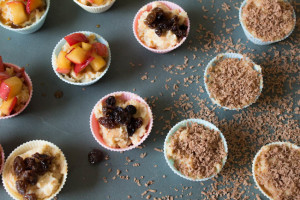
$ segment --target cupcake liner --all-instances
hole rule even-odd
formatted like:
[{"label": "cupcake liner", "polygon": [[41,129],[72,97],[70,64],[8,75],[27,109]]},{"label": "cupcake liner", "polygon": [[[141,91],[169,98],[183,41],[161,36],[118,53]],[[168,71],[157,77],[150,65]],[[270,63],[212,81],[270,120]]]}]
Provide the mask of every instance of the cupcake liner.
[{"label": "cupcake liner", "polygon": [[[29,98],[27,102],[22,109],[17,112],[13,114],[8,116],[0,117],[0,121],[2,119],[8,119],[16,116],[23,112],[25,109],[29,104],[32,98],[33,92],[33,87],[32,82],[29,76],[26,72],[25,70],[24,73],[24,77],[23,77],[25,82],[27,85],[29,89]],[[20,68],[20,67],[10,63],[4,63],[6,66],[14,68],[15,70],[19,70]]]},{"label": "cupcake liner", "polygon": [[79,2],[77,1],[79,0],[73,0],[75,3],[88,12],[93,13],[101,13],[106,11],[111,8],[113,4],[114,4],[116,0],[112,0],[111,2],[104,5],[98,6],[87,6]]},{"label": "cupcake liner", "polygon": [[79,86],[86,86],[91,85],[95,83],[99,80],[105,75],[109,68],[111,63],[111,51],[108,42],[101,36],[95,33],[87,31],[77,31],[79,32],[74,32],[67,35],[70,35],[76,33],[82,33],[86,35],[90,35],[93,34],[95,35],[97,40],[102,43],[106,45],[108,50],[108,56],[109,56],[106,68],[102,73],[102,74],[93,80],[89,82],[85,82],[81,83],[79,82],[74,82],[67,80],[59,73],[56,70],[57,67],[56,62],[57,57],[61,50],[64,45],[65,45],[66,41],[63,37],[59,42],[58,42],[53,51],[51,61],[53,70],[55,73],[60,79],[61,80],[69,84]]},{"label": "cupcake liner", "polygon": [[[154,49],[147,46],[141,41],[138,35],[138,21],[144,11],[144,9],[146,6],[148,11],[149,10],[153,7],[151,5],[156,1],[152,1],[154,2],[151,2],[142,7],[137,13],[133,21],[133,32],[135,37],[140,44],[145,48],[152,52],[162,54],[170,52],[174,50],[183,44],[188,36],[190,31],[190,21],[189,17],[187,17],[186,21],[187,27],[188,25],[187,36],[182,39],[177,45],[171,48],[162,50]],[[176,9],[182,11],[180,12],[185,12],[183,8],[182,8],[178,5],[172,2],[166,1],[158,1],[164,4],[168,7],[173,10]]]},{"label": "cupcake liner", "polygon": [[0,176],[2,172],[2,171],[4,167],[5,159],[5,154],[3,149],[0,143],[0,154],[1,158],[0,169]]},{"label": "cupcake liner", "polygon": [[50,0],[46,0],[47,6],[45,12],[41,18],[37,21],[32,24],[32,25],[19,29],[15,29],[3,24],[4,23],[0,22],[0,25],[4,28],[8,30],[16,32],[22,34],[29,34],[35,32],[40,29],[43,25],[47,16],[50,6]]},{"label": "cupcake liner", "polygon": [[[118,92],[111,93],[105,96],[98,101],[94,107],[90,116],[90,128],[93,136],[96,141],[103,147],[111,151],[121,152],[130,150],[135,148],[142,144],[147,138],[149,136],[153,126],[153,117],[151,109],[147,102],[141,97],[133,93],[129,92],[122,91],[118,91]],[[97,108],[97,106],[103,102],[110,96],[120,95],[121,94],[123,99],[126,100],[134,99],[146,105],[150,116],[150,121],[148,125],[148,129],[146,133],[140,141],[140,142],[134,145],[132,145],[126,148],[113,148],[106,145],[102,137],[99,132],[100,132],[100,126],[96,118],[94,113]]]},{"label": "cupcake liner", "polygon": [[[220,130],[213,124],[207,121],[200,119],[187,119],[182,121],[181,121],[172,127],[172,128],[167,135],[164,142],[164,157],[168,165],[174,173],[187,180],[192,181],[198,182],[201,181],[205,181],[211,179],[220,173],[226,162],[228,154],[228,148],[226,140],[224,136]],[[226,156],[223,161],[223,164],[221,170],[216,174],[210,177],[201,179],[193,179],[184,175],[174,167],[174,162],[173,160],[168,158],[166,148],[167,150],[167,144],[169,143],[170,139],[170,138],[176,131],[182,127],[186,127],[188,123],[192,123],[191,122],[197,123],[205,126],[206,127],[210,128],[210,129],[218,131],[220,134],[220,136],[224,145],[225,151],[227,155]]]},{"label": "cupcake liner", "polygon": [[42,140],[32,140],[21,145],[14,150],[8,157],[4,166],[2,177],[2,179],[3,185],[6,191],[10,196],[11,197],[16,200],[22,200],[23,198],[20,194],[15,191],[10,190],[8,184],[5,180],[6,175],[9,173],[9,163],[12,163],[14,158],[19,155],[23,153],[36,147],[38,147],[42,145],[48,145],[51,147],[60,151],[64,160],[64,162],[66,173],[63,178],[62,182],[60,186],[55,193],[48,198],[44,199],[45,200],[49,200],[54,198],[62,189],[63,188],[67,178],[68,169],[68,165],[65,156],[59,147],[58,147],[54,144],[50,142]]},{"label": "cupcake liner", "polygon": [[[246,5],[247,1],[248,0],[244,0],[241,5],[239,11],[239,20],[243,30],[247,38],[253,43],[257,45],[267,45],[282,41],[283,40],[284,40],[290,36],[294,30],[296,25],[296,14],[294,10],[293,8],[294,22],[294,28],[283,38],[279,40],[271,41],[263,41],[260,39],[255,37],[249,32],[245,26],[242,21],[242,10],[245,5]],[[283,0],[287,2],[289,1]]]},{"label": "cupcake liner", "polygon": [[256,64],[250,59],[246,57],[246,59],[254,64],[254,69],[261,74],[260,79],[260,92],[257,96],[254,101],[247,105],[242,108],[229,108],[225,106],[221,106],[214,98],[212,98],[207,86],[206,81],[206,80],[208,76],[207,71],[208,73],[208,68],[213,65],[219,60],[223,58],[235,58],[242,59],[243,57],[243,55],[235,53],[222,53],[224,54],[219,54],[214,58],[210,61],[206,67],[204,75],[204,84],[207,94],[208,92],[209,97],[213,103],[227,110],[238,110],[246,108],[255,103],[261,94],[261,93],[263,89],[263,79],[261,66]]},{"label": "cupcake liner", "polygon": [[255,183],[258,188],[263,195],[269,199],[272,200],[272,199],[260,186],[257,181],[255,174],[255,164],[259,155],[260,155],[263,149],[263,147],[275,145],[286,145],[293,148],[298,149],[300,149],[300,147],[296,145],[289,142],[273,142],[271,143],[270,143],[264,146],[258,151],[253,160],[252,165],[252,175]]}]

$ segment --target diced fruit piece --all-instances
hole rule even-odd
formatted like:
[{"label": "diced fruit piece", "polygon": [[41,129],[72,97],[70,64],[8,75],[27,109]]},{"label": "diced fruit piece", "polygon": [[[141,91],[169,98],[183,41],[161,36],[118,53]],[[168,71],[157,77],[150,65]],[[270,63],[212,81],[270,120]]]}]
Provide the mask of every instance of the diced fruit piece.
[{"label": "diced fruit piece", "polygon": [[82,42],[82,48],[87,51],[91,50],[92,49],[92,45],[88,43]]},{"label": "diced fruit piece", "polygon": [[97,54],[103,57],[107,57],[108,55],[108,51],[107,46],[99,42],[95,42],[97,43],[93,43],[93,49],[95,50]]},{"label": "diced fruit piece", "polygon": [[13,23],[16,25],[20,25],[29,19],[28,18],[28,17],[25,10],[25,6],[23,2],[19,1],[13,1],[11,2],[7,2],[6,4],[8,8],[9,11],[10,9],[10,15],[11,13]]},{"label": "diced fruit piece", "polygon": [[4,72],[0,72],[0,82],[5,80],[9,78],[11,77],[6,73]]},{"label": "diced fruit piece", "polygon": [[24,75],[25,70],[23,66],[22,68],[21,68],[17,71],[15,76],[19,77],[17,78],[22,78]]},{"label": "diced fruit piece", "polygon": [[29,14],[34,10],[38,8],[43,6],[44,4],[42,0],[27,0],[26,9],[27,13]]},{"label": "diced fruit piece", "polygon": [[0,72],[4,72],[5,70],[2,58],[0,55]]},{"label": "diced fruit piece", "polygon": [[103,4],[103,1],[105,0],[88,0],[89,2],[94,4],[99,5]]},{"label": "diced fruit piece", "polygon": [[57,61],[57,67],[56,71],[63,74],[67,74],[71,71],[72,67],[72,65],[71,61],[66,58],[67,53],[63,51],[61,51],[58,56]]},{"label": "diced fruit piece", "polygon": [[6,100],[8,101],[3,101],[0,107],[1,114],[2,113],[6,115],[10,115],[10,114],[16,105],[17,101],[17,97],[13,97],[13,98]]},{"label": "diced fruit piece", "polygon": [[69,52],[66,56],[67,59],[76,64],[81,64],[86,63],[84,62],[88,59],[88,55],[87,52],[80,47],[79,47],[72,49],[71,52]]},{"label": "diced fruit piece", "polygon": [[79,73],[87,67],[94,59],[94,57],[89,57],[89,59],[87,59],[85,63],[81,64],[76,64],[74,70],[74,71],[76,74]]},{"label": "diced fruit piece", "polygon": [[0,90],[0,97],[5,101],[10,98],[14,97],[20,93],[22,89],[22,86],[23,84],[21,79],[15,76],[10,78],[9,78],[5,80],[1,83]]},{"label": "diced fruit piece", "polygon": [[92,66],[93,70],[97,72],[98,71],[99,71],[104,67],[106,66],[106,61],[100,56],[95,53],[93,53],[92,55],[95,59],[89,64]]},{"label": "diced fruit piece", "polygon": [[64,38],[70,46],[71,46],[80,42],[89,42],[87,38],[84,34],[80,33],[75,33],[70,35],[69,35],[65,37]]}]

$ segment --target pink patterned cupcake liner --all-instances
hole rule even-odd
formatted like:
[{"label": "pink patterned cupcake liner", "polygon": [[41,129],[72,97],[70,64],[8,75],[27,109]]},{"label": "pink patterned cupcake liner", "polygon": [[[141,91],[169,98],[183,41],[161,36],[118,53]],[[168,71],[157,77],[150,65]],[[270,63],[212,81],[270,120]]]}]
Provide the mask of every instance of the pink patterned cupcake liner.
[{"label": "pink patterned cupcake liner", "polygon": [[1,158],[0,163],[0,176],[2,172],[4,167],[5,157],[4,151],[0,143],[0,154]]},{"label": "pink patterned cupcake liner", "polygon": [[[145,100],[139,96],[130,92],[121,91],[117,92],[111,93],[105,96],[97,102],[97,103],[94,107],[90,116],[90,128],[95,139],[102,147],[111,151],[121,152],[130,150],[135,148],[142,144],[150,134],[151,131],[153,126],[153,117],[152,112],[149,106]],[[95,115],[95,110],[99,104],[103,103],[109,96],[115,96],[117,95],[121,95],[120,97],[124,99],[122,100],[127,100],[134,99],[144,104],[145,105],[147,105],[147,109],[150,115],[150,121],[147,127],[147,131],[144,135],[142,139],[136,144],[130,146],[126,148],[113,148],[108,146],[105,142],[103,138],[100,133],[100,126],[98,121]]]}]

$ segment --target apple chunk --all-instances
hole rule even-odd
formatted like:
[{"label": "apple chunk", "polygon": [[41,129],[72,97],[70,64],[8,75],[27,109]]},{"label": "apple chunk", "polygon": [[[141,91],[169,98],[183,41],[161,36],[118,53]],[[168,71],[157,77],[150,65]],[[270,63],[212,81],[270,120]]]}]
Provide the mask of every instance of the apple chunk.
[{"label": "apple chunk", "polygon": [[92,49],[92,45],[88,43],[82,42],[82,48],[87,51],[91,50]]},{"label": "apple chunk", "polygon": [[64,37],[64,38],[70,46],[74,46],[72,45],[82,42],[86,42],[88,43],[89,41],[85,35],[81,33],[74,33],[72,34]]},{"label": "apple chunk", "polygon": [[5,70],[3,61],[1,55],[0,57],[0,72],[4,72]]},{"label": "apple chunk", "polygon": [[29,14],[34,10],[38,8],[43,6],[44,4],[42,0],[27,0],[26,9],[27,13]]},{"label": "apple chunk", "polygon": [[71,61],[66,58],[67,53],[63,51],[61,51],[58,56],[57,59],[57,66],[56,71],[63,74],[67,74],[71,71],[72,67],[72,65]]},{"label": "apple chunk", "polygon": [[89,60],[88,58],[84,64],[76,64],[74,70],[74,71],[77,75],[79,73],[87,67],[94,59],[94,57],[89,57]]},{"label": "apple chunk", "polygon": [[103,4],[103,1],[105,0],[88,0],[89,2],[94,4],[99,5]]},{"label": "apple chunk", "polygon": [[10,115],[10,114],[16,105],[17,103],[17,97],[13,97],[13,98],[6,100],[8,101],[3,101],[0,107],[0,109],[1,113],[2,113],[6,115]]},{"label": "apple chunk", "polygon": [[107,57],[108,55],[108,51],[107,46],[99,42],[95,42],[97,43],[93,43],[93,48],[95,52],[96,50],[96,53],[102,57]]},{"label": "apple chunk", "polygon": [[12,2],[7,2],[6,5],[8,8],[12,17],[12,20],[15,25],[20,25],[24,23],[24,22],[28,20],[28,17],[25,10],[25,6],[23,2],[19,1],[10,1]]},{"label": "apple chunk", "polygon": [[91,55],[95,58],[94,59],[90,64],[94,71],[96,71],[96,72],[101,70],[102,68],[106,66],[106,61],[100,56],[95,53],[94,53]]},{"label": "apple chunk", "polygon": [[88,58],[88,56],[87,51],[83,50],[81,47],[77,47],[73,49],[72,49],[66,56],[67,59],[76,64],[81,64],[85,63]]},{"label": "apple chunk", "polygon": [[10,78],[9,78],[3,81],[0,86],[0,96],[5,102],[8,98],[9,99],[16,96],[17,95],[21,92],[23,83],[21,79],[15,76]]}]

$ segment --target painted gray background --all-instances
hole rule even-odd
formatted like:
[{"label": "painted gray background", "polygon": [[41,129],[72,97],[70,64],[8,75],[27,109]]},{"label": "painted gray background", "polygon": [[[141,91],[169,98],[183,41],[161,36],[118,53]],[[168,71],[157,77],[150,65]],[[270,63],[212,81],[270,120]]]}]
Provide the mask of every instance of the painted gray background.
[{"label": "painted gray background", "polygon": [[[190,36],[182,47],[171,53],[164,55],[159,55],[151,53],[138,44],[132,33],[132,21],[138,9],[150,1],[142,0],[118,0],[108,12],[101,14],[89,14],[70,0],[52,0],[50,10],[45,23],[41,30],[33,34],[27,35],[20,35],[0,28],[0,52],[5,62],[10,62],[22,66],[30,65],[26,69],[32,79],[34,88],[33,98],[28,108],[19,116],[10,120],[0,121],[0,142],[4,147],[6,156],[19,145],[27,141],[37,139],[43,139],[54,143],[60,147],[66,155],[69,166],[69,173],[65,187],[59,195],[58,199],[107,199],[120,200],[126,199],[129,193],[133,199],[141,199],[141,193],[147,189],[143,186],[139,187],[133,182],[133,177],[145,176],[142,185],[149,180],[155,181],[151,188],[159,191],[151,197],[160,197],[166,195],[180,195],[182,186],[194,186],[183,194],[192,192],[192,196],[184,196],[184,199],[200,199],[203,187],[198,183],[191,183],[173,174],[164,161],[163,154],[153,150],[155,147],[163,149],[163,141],[165,136],[155,134],[156,130],[166,134],[169,130],[161,130],[164,126],[163,121],[155,120],[154,127],[152,134],[145,142],[146,148],[133,150],[124,154],[109,152],[110,160],[97,166],[90,166],[87,160],[87,155],[91,148],[99,146],[92,136],[89,127],[89,118],[92,108],[99,99],[110,92],[125,90],[131,91],[135,88],[137,94],[143,97],[159,96],[159,92],[163,93],[153,110],[154,114],[158,117],[162,115],[169,118],[161,109],[174,105],[170,94],[173,90],[166,91],[164,87],[166,78],[173,77],[172,83],[178,78],[162,70],[162,65],[176,64],[183,64],[185,55],[189,57],[191,66],[203,61],[204,66],[212,56],[207,57],[206,53],[194,52],[199,57],[193,61],[192,51],[188,50],[188,41],[192,39],[195,43],[199,35],[196,31],[199,22],[217,35],[221,27],[221,23],[213,24],[208,20],[204,20],[201,16],[206,15],[210,17],[214,15],[216,8],[221,8],[222,1],[217,0],[214,4],[215,8],[211,9],[212,1],[204,0],[201,5],[198,0],[173,0],[188,12],[192,24]],[[71,86],[58,79],[52,70],[51,63],[51,54],[54,47],[61,38],[72,32],[82,30],[96,32],[104,37],[110,44],[112,52],[112,63],[108,72],[99,82],[82,90],[82,87]],[[188,88],[182,87],[177,94],[188,93],[197,93],[197,88],[204,83],[201,77],[201,83],[193,84]],[[220,12],[217,17],[238,16],[238,10],[232,7],[228,13]],[[243,43],[247,41],[240,26],[233,33],[233,38],[241,38]],[[116,173],[117,168],[123,171],[121,175],[128,175],[131,180],[111,179]],[[218,114],[221,119],[231,119],[232,114],[237,112],[225,112],[218,108]],[[142,165],[138,167],[125,166],[127,156]],[[0,200],[10,199],[4,188],[0,185]],[[261,47],[248,43],[251,48],[256,49],[256,53],[266,51],[269,47]],[[64,94],[63,99],[56,99],[53,94],[58,90],[62,90]],[[140,77],[147,72],[150,79],[143,82]],[[225,23],[238,24],[238,19],[234,18]],[[201,8],[202,4],[209,8],[209,12],[203,12]],[[141,159],[139,155],[147,151],[147,158]],[[172,126],[183,118],[179,118],[171,121]],[[203,76],[203,67],[195,75]],[[155,83],[150,85],[150,81],[157,75]],[[142,66],[131,67],[130,62]],[[103,177],[108,177],[108,183],[103,182]],[[253,188],[254,194],[260,194],[258,190]],[[112,168],[113,172],[107,173],[108,168]],[[155,69],[149,68],[152,64],[156,65]],[[174,187],[179,188],[179,192],[174,191]],[[191,70],[185,70],[191,75]],[[97,24],[102,26],[96,29]],[[225,1],[231,5],[229,0]],[[166,178],[161,177],[166,174]]]}]

